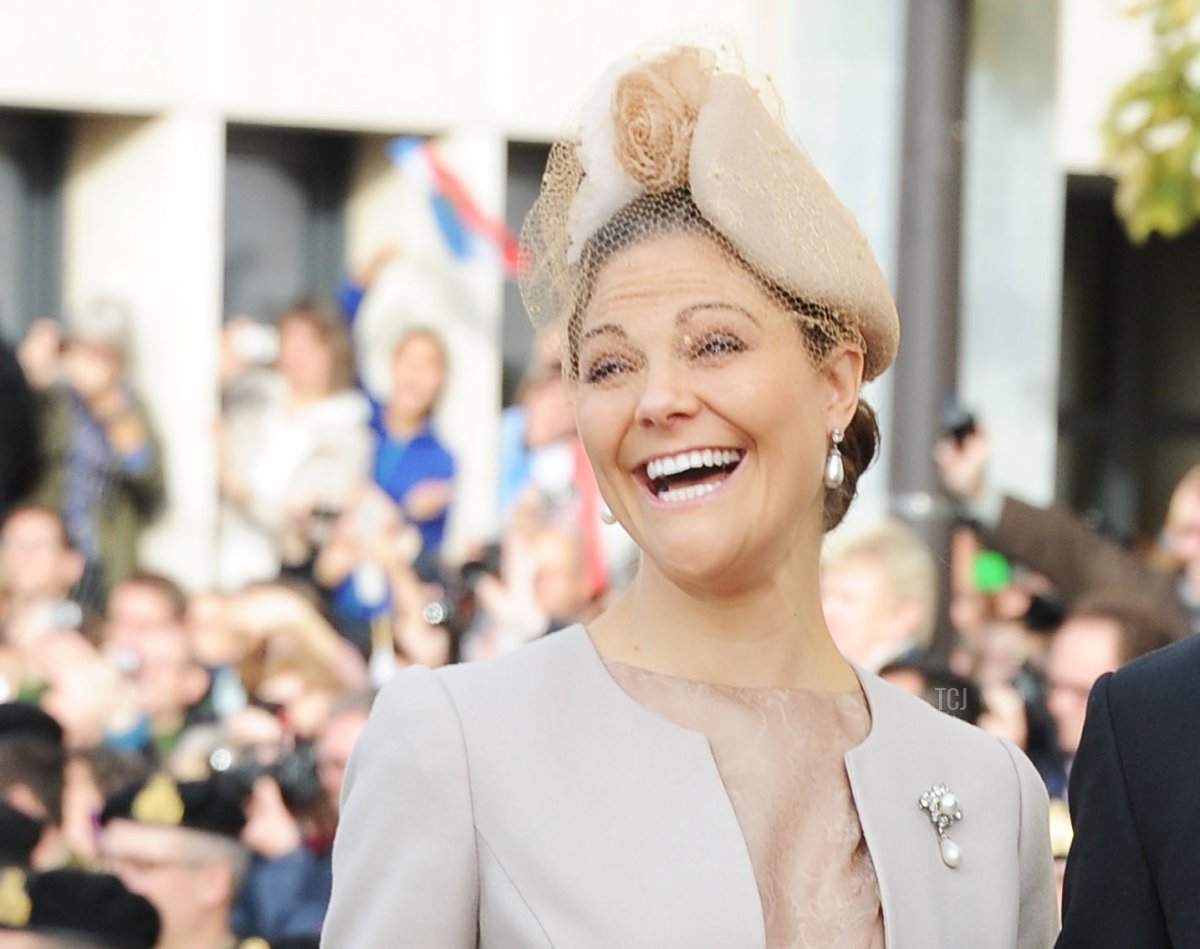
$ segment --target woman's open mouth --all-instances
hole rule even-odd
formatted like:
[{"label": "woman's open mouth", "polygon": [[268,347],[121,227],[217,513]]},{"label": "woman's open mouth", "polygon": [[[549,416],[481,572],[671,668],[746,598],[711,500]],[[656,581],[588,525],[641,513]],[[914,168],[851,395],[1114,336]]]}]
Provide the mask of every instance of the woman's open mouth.
[{"label": "woman's open mouth", "polygon": [[723,448],[705,448],[685,451],[653,458],[639,470],[640,477],[650,492],[661,502],[676,503],[693,500],[715,491],[740,464],[745,454],[744,450]]}]

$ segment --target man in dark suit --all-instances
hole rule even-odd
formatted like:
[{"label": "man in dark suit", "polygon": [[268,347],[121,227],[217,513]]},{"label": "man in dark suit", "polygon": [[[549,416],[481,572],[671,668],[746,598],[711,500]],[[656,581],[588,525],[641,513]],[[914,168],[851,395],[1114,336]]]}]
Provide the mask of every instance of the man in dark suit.
[{"label": "man in dark suit", "polygon": [[1178,949],[1200,946],[1200,902],[1195,891],[1200,875],[1200,743],[1200,637],[1195,637],[1145,656],[1098,680],[1089,699],[1086,722],[1070,780],[1070,808],[1076,834],[1065,871],[1063,930],[1056,949]]}]

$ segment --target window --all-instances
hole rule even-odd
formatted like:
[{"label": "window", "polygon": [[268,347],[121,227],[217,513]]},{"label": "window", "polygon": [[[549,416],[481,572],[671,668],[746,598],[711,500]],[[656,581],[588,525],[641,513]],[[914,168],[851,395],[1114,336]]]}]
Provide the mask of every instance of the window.
[{"label": "window", "polygon": [[344,270],[344,210],[348,189],[353,140],[349,135],[237,126],[228,129],[226,150],[224,315],[243,313],[261,319],[270,319],[301,296],[316,293],[332,297]]},{"label": "window", "polygon": [[20,338],[34,318],[45,315],[61,315],[62,189],[67,142],[68,118],[58,114],[0,108],[0,300],[0,336],[11,343]]},{"label": "window", "polygon": [[1181,474],[1200,459],[1200,324],[1195,307],[1200,295],[1200,273],[1194,265],[1200,253],[1200,228],[1168,241],[1155,236],[1142,246],[1131,244],[1113,210],[1113,181],[1103,177],[1071,176],[1068,180],[1064,238],[1062,345],[1060,371],[1058,497],[1076,510],[1090,511],[1102,527],[1121,540],[1151,536],[1161,525],[1171,491]]}]

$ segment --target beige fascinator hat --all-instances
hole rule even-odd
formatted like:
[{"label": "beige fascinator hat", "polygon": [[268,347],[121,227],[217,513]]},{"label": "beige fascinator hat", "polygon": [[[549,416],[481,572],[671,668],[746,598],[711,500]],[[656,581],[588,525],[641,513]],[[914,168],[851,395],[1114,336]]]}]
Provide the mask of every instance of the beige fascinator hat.
[{"label": "beige fascinator hat", "polygon": [[538,327],[573,316],[586,301],[597,260],[606,259],[602,246],[628,246],[638,239],[632,205],[656,206],[658,214],[673,204],[687,204],[685,215],[734,255],[799,318],[814,324],[828,340],[851,339],[864,348],[866,379],[874,378],[893,362],[899,341],[899,323],[892,295],[861,229],[801,148],[790,138],[779,107],[746,80],[744,70],[729,49],[677,46],[661,53],[617,65],[586,109],[576,136],[553,145],[539,196],[523,227],[521,290],[531,318]]}]

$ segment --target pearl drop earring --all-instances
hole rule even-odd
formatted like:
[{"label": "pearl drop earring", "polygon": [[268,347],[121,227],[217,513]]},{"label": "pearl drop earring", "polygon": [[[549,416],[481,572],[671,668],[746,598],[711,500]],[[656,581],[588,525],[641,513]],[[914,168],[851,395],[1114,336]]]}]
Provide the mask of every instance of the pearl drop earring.
[{"label": "pearl drop earring", "polygon": [[839,428],[834,428],[830,436],[831,443],[824,470],[824,485],[830,489],[835,489],[841,486],[844,480],[845,474],[844,460],[839,447],[843,440],[843,431]]}]

